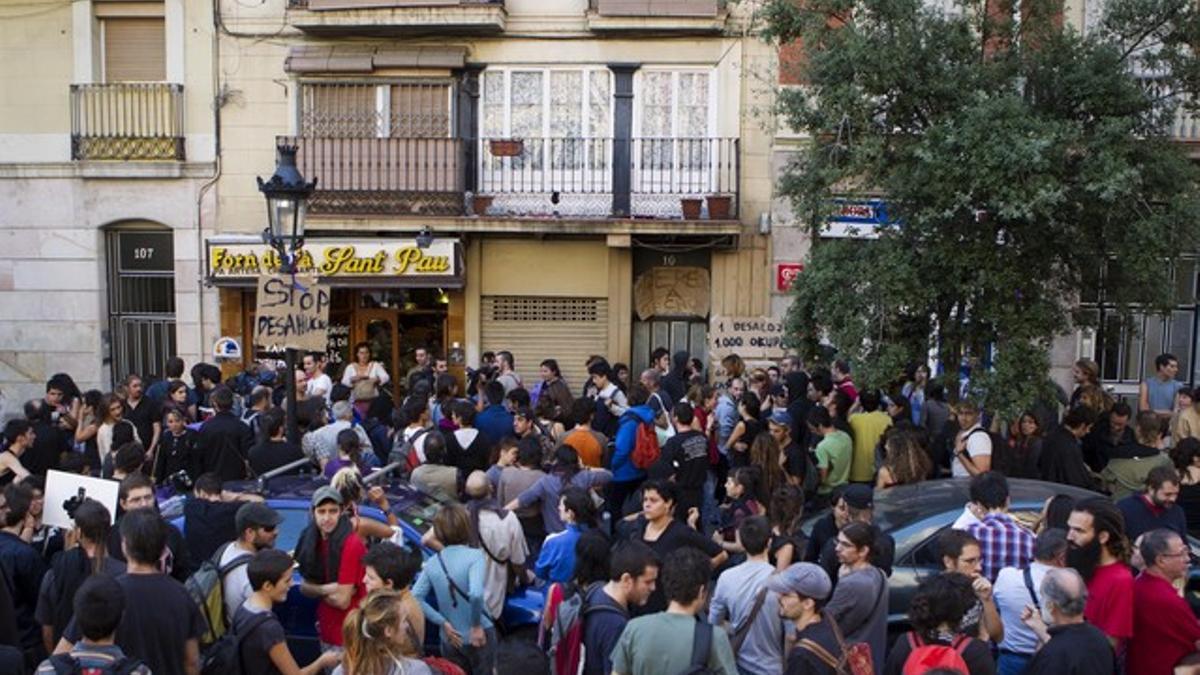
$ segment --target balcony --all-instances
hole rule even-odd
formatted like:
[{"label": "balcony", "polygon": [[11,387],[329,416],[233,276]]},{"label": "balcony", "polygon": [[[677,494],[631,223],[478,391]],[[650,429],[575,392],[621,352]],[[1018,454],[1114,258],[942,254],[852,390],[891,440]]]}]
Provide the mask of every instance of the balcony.
[{"label": "balcony", "polygon": [[73,160],[108,160],[131,161],[156,160],[181,161],[185,160],[183,122],[183,85],[167,83],[114,83],[110,84],[77,84],[70,87],[72,129],[71,142]]},{"label": "balcony", "polygon": [[589,29],[597,32],[718,33],[723,29],[724,17],[719,0],[591,0],[588,18]]},{"label": "balcony", "polygon": [[288,0],[288,22],[300,30],[313,35],[326,36],[350,35],[395,36],[434,35],[490,35],[502,32],[507,24],[503,0]]},{"label": "balcony", "polygon": [[461,215],[464,211],[464,144],[460,139],[440,138],[340,138],[280,137],[277,144],[298,146],[297,162],[303,176],[318,179],[317,188],[307,204],[311,214],[364,215]]},{"label": "balcony", "polygon": [[739,143],[737,138],[636,138],[628,141],[609,138],[445,139],[279,137],[278,143],[298,145],[298,162],[304,175],[319,180],[308,209],[314,214],[377,216],[454,216],[475,215],[500,218],[581,219],[625,218],[667,220],[734,220],[738,219]]}]

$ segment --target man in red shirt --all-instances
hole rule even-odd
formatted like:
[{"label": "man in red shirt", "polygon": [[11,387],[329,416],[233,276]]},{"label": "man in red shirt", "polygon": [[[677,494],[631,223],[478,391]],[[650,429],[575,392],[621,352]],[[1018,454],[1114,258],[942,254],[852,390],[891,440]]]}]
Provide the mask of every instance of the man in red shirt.
[{"label": "man in red shirt", "polygon": [[1139,550],[1147,566],[1134,582],[1134,632],[1127,654],[1127,672],[1142,675],[1172,675],[1176,664],[1184,657],[1200,649],[1200,625],[1186,601],[1177,593],[1173,583],[1187,577],[1189,561],[1188,547],[1177,533],[1166,529],[1157,529],[1144,534]]},{"label": "man in red shirt", "polygon": [[1088,583],[1088,599],[1085,611],[1086,619],[1105,633],[1118,655],[1122,653],[1125,642],[1133,636],[1133,577],[1125,562],[1128,558],[1129,544],[1124,531],[1124,521],[1120,512],[1108,498],[1095,497],[1076,502],[1068,521],[1068,547],[1067,566],[1075,568]]},{"label": "man in red shirt", "polygon": [[363,578],[366,569],[361,560],[367,551],[364,543],[353,530],[350,519],[342,513],[342,497],[332,486],[323,486],[314,493],[312,500],[313,520],[302,533],[296,547],[296,558],[303,580],[300,590],[304,595],[318,599],[317,614],[318,634],[324,650],[342,647],[342,624],[349,611],[355,608],[366,594]]}]

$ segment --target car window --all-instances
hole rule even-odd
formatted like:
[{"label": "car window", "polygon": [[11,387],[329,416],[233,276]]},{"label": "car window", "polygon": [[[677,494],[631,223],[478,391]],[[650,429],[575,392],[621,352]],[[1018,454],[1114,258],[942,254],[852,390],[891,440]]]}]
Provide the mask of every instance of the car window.
[{"label": "car window", "polygon": [[294,551],[300,535],[310,521],[310,514],[308,509],[293,508],[271,505],[281,515],[283,520],[280,524],[276,545],[277,549],[290,552]]}]

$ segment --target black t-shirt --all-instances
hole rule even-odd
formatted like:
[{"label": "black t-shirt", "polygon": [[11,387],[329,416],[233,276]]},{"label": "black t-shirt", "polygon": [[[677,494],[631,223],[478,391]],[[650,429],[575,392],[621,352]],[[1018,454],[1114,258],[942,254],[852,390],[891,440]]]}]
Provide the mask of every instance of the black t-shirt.
[{"label": "black t-shirt", "polygon": [[[710,539],[677,520],[672,520],[656,541],[645,540],[646,521],[640,517],[636,522],[634,538],[639,539],[653,550],[659,561],[664,561],[669,553],[681,548],[689,546],[699,549],[711,558],[721,554],[722,548]],[[660,583],[655,589],[644,606],[633,609],[638,616],[666,610],[667,606],[666,595]]]},{"label": "black t-shirt", "polygon": [[[153,436],[153,425],[162,421],[161,406],[149,397],[144,396],[139,401],[136,407],[127,406],[125,418],[132,422],[145,449],[149,449]],[[119,449],[114,446],[113,450]]]},{"label": "black t-shirt", "polygon": [[649,472],[652,478],[665,479],[673,476],[677,486],[683,491],[694,492],[702,490],[707,476],[708,465],[708,440],[701,432],[689,430],[677,434],[666,441],[662,449],[659,462]]},{"label": "black t-shirt", "polygon": [[798,480],[802,486],[805,479],[805,472],[808,464],[807,459],[808,451],[794,441],[782,449],[782,453],[786,459],[785,466],[785,470],[788,475]]},{"label": "black t-shirt", "polygon": [[1030,662],[1026,672],[1030,675],[1109,675],[1117,672],[1115,657],[1104,632],[1089,623],[1049,627],[1050,640],[1041,648]]},{"label": "black t-shirt", "polygon": [[197,562],[209,559],[221,545],[239,538],[236,528],[236,513],[244,503],[240,501],[227,502],[223,501],[210,501],[190,496],[184,506],[186,543],[191,558]]},{"label": "black t-shirt", "polygon": [[[167,522],[167,545],[170,556],[171,569],[170,576],[183,584],[194,570],[193,558],[190,553],[183,534],[173,525]],[[107,546],[107,550],[110,556],[124,563],[127,562],[123,553],[120,532],[120,524],[123,513],[119,512],[115,525],[111,528]],[[200,559],[196,559],[195,564],[199,564]],[[187,529],[192,530],[190,524]]]},{"label": "black t-shirt", "polygon": [[[203,620],[197,605],[193,602],[182,584],[168,576],[157,574],[123,574],[116,579],[124,591],[125,609],[114,640],[126,655],[142,660],[155,675],[185,675],[187,640],[200,638],[205,629]],[[81,640],[81,633],[73,618],[63,635],[71,644]]]},{"label": "black t-shirt", "polygon": [[[961,655],[968,667],[969,675],[994,675],[996,671],[996,666],[987,643],[977,639],[968,638],[968,642],[961,651]],[[905,662],[913,651],[909,639],[909,634],[905,633],[899,636],[894,643],[884,666],[884,675],[903,675]],[[947,640],[939,640],[928,644],[935,645],[951,646],[954,642]]]},{"label": "black t-shirt", "polygon": [[269,440],[258,444],[251,448],[249,454],[249,461],[252,469],[258,476],[277,468],[305,458],[301,448],[286,441]]},{"label": "black t-shirt", "polygon": [[[277,675],[281,672],[276,668],[270,657],[270,651],[275,645],[286,642],[285,631],[279,619],[271,612],[252,611],[244,605],[238,608],[232,620],[233,632],[241,638],[242,672],[266,675]],[[248,635],[244,632],[264,614],[268,617],[253,628]]]},{"label": "black t-shirt", "polygon": [[817,563],[827,541],[836,538],[838,531],[833,513],[831,512],[819,519],[813,526],[804,555],[803,561]]},{"label": "black t-shirt", "polygon": [[[836,675],[836,671],[812,651],[802,647],[796,646],[788,654],[786,665],[786,675]],[[800,640],[805,639],[810,640],[826,650],[832,656],[836,659],[841,657],[841,651],[827,618],[796,633],[796,640],[798,645]]]}]

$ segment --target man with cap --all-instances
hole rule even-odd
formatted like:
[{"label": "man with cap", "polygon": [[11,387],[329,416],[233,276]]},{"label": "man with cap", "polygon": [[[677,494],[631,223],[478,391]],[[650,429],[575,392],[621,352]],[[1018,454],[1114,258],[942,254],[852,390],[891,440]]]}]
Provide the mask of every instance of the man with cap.
[{"label": "man with cap", "polygon": [[836,532],[851,522],[859,522],[873,526],[876,546],[871,547],[870,560],[871,564],[883,571],[887,577],[891,575],[895,549],[895,542],[891,535],[885,534],[873,525],[873,488],[866,485],[852,484],[846,486],[842,492],[841,498],[835,505],[833,512],[836,529],[833,536],[824,541],[817,560],[820,565],[834,581],[835,586],[840,565],[835,551],[836,539]]},{"label": "man with cap", "polygon": [[767,579],[766,588],[778,596],[779,615],[787,622],[791,622],[794,633],[791,643],[795,645],[787,655],[785,672],[789,675],[833,675],[839,671],[829,665],[829,657],[840,661],[842,654],[834,630],[832,620],[824,614],[823,608],[831,594],[832,586],[829,575],[816,564],[802,562],[793,564]]},{"label": "man with cap", "polygon": [[311,501],[313,519],[301,534],[296,547],[295,557],[302,576],[301,591],[306,596],[318,599],[317,616],[318,634],[323,650],[341,647],[343,641],[341,628],[347,614],[359,604],[366,593],[363,578],[366,570],[362,560],[367,547],[355,532],[349,517],[342,513],[343,500],[339,492],[328,484],[316,489]]},{"label": "man with cap", "polygon": [[283,517],[263,502],[248,502],[241,505],[235,516],[235,526],[238,533],[238,538],[222,547],[216,559],[223,586],[223,596],[227,618],[232,618],[240,606],[253,592],[247,572],[246,563],[259,551],[274,547],[278,535],[277,528]]}]

